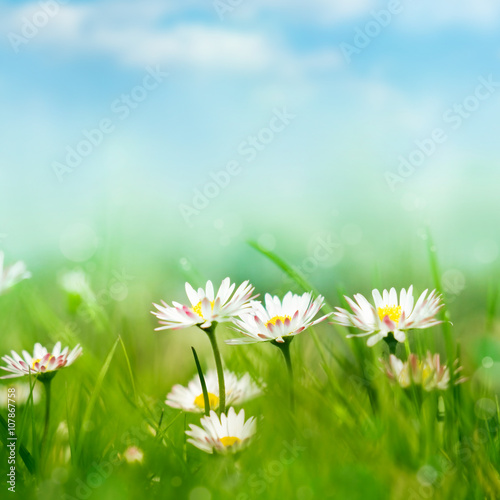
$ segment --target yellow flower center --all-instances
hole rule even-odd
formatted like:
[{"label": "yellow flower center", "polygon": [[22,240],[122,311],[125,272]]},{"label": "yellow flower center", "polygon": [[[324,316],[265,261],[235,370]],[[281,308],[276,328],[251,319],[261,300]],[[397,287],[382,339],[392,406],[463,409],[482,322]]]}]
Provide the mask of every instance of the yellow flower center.
[{"label": "yellow flower center", "polygon": [[431,378],[433,374],[433,370],[428,364],[424,364],[422,368],[421,366],[422,374],[422,384],[425,384],[429,378]]},{"label": "yellow flower center", "polygon": [[[34,359],[32,362],[32,369],[35,370],[35,365],[36,363],[40,363],[41,361],[41,360],[39,357],[38,359]],[[55,357],[51,355],[47,361],[47,363],[52,359]]]},{"label": "yellow flower center", "polygon": [[275,316],[268,321],[265,326],[267,327],[270,325],[268,324],[276,325],[276,323],[279,319],[282,323],[284,323],[286,319],[292,320],[290,316]]},{"label": "yellow flower center", "polygon": [[378,307],[378,314],[381,321],[383,321],[386,316],[388,316],[391,320],[397,324],[399,323],[400,318],[402,314],[402,308],[399,304],[399,306],[386,306],[382,308]]},{"label": "yellow flower center", "polygon": [[[218,407],[219,403],[219,397],[212,393],[208,393],[208,396],[210,409],[214,409]],[[202,409],[206,409],[205,408],[204,398],[203,393],[201,394],[195,398],[194,403],[197,406]]]},{"label": "yellow flower center", "polygon": [[[204,318],[202,312],[202,305],[201,300],[198,304],[193,307],[193,311],[197,314],[202,318]],[[214,301],[211,301],[211,308],[213,312],[214,305]]]},{"label": "yellow flower center", "polygon": [[241,441],[241,439],[237,437],[232,436],[228,436],[226,437],[220,438],[220,440],[219,440],[225,447],[229,447],[234,445],[234,444],[242,442]]},{"label": "yellow flower center", "polygon": [[433,368],[426,362],[418,361],[416,369],[414,370],[411,369],[410,364],[406,364],[399,376],[399,383],[404,387],[408,387],[411,383],[424,385],[425,386],[428,381],[432,379],[434,372]]}]

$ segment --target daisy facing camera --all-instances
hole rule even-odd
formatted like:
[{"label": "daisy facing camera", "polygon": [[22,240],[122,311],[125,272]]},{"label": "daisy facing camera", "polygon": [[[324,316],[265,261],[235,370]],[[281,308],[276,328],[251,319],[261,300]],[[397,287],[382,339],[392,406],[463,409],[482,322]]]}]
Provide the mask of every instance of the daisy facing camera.
[{"label": "daisy facing camera", "polygon": [[413,294],[413,284],[407,291],[403,288],[400,293],[399,300],[395,287],[389,290],[383,290],[382,295],[376,288],[372,292],[374,306],[361,294],[354,295],[355,302],[348,297],[344,297],[352,309],[352,313],[338,306],[335,315],[335,322],[341,325],[362,330],[366,333],[349,334],[347,338],[368,336],[367,346],[373,346],[381,340],[388,338],[391,333],[397,342],[404,342],[406,338],[406,331],[412,329],[427,329],[443,322],[434,318],[443,306],[440,295],[434,290],[427,296],[428,289],[422,293],[415,304]]}]

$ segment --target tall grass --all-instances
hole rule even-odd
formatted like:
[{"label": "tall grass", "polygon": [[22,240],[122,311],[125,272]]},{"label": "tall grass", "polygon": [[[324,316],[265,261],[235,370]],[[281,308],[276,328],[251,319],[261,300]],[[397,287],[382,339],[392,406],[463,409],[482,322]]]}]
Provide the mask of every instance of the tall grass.
[{"label": "tall grass", "polygon": [[[197,371],[190,348],[195,347],[202,371],[213,368],[213,358],[206,335],[195,329],[154,333],[155,320],[149,313],[153,299],[179,300],[153,288],[147,295],[131,292],[126,302],[92,303],[66,308],[65,296],[46,281],[24,282],[0,300],[0,314],[3,336],[0,342],[3,351],[30,349],[36,340],[50,346],[58,340],[71,346],[81,342],[85,354],[53,379],[51,421],[44,455],[39,451],[44,422],[44,403],[17,405],[17,495],[21,498],[71,498],[112,499],[162,498],[202,500],[267,498],[314,499],[489,499],[500,498],[498,401],[500,356],[496,317],[497,287],[482,282],[464,292],[466,301],[475,305],[473,314],[451,302],[444,318],[453,322],[426,331],[410,332],[408,348],[413,353],[440,352],[449,365],[458,357],[469,380],[446,391],[422,394],[390,384],[378,360],[386,354],[383,342],[370,349],[363,338],[346,339],[347,329],[325,323],[299,335],[291,345],[295,384],[295,411],[290,412],[287,374],[282,356],[270,344],[232,347],[221,345],[223,361],[231,371],[246,372],[268,384],[265,395],[245,404],[246,415],[258,416],[258,433],[250,447],[237,456],[209,456],[186,443],[185,430],[190,423],[198,424],[200,416],[182,413],[164,405],[165,395],[175,383],[186,383]],[[295,289],[327,295],[326,313],[343,304],[343,293],[370,292],[369,279],[364,290],[338,289],[333,281],[329,289],[319,290],[278,255],[252,244],[266,258],[271,259],[293,282]],[[404,276],[403,280],[441,289],[439,269],[434,245],[429,237],[429,268],[417,276]],[[133,445],[144,452],[143,463],[125,462],[124,451]],[[236,336],[228,326],[218,325],[219,340]],[[1,446],[0,471],[7,472],[7,449]],[[5,444],[5,410],[1,410],[0,435]],[[143,316],[130,315],[129,304],[144,311]],[[404,359],[408,352],[402,345],[397,354]],[[257,281],[250,271],[244,278]]]}]

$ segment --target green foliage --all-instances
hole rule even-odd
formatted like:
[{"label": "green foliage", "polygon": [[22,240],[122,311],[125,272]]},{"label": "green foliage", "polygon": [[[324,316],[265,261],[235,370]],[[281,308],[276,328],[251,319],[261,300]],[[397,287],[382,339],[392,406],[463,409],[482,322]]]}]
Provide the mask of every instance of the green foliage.
[{"label": "green foliage", "polygon": [[[147,296],[132,293],[129,301],[145,312],[142,316],[132,314],[119,302],[85,304],[65,309],[66,299],[47,282],[25,282],[0,300],[0,315],[4,337],[0,340],[2,352],[31,348],[35,341],[50,345],[60,340],[72,347],[79,341],[85,352],[73,365],[57,374],[52,382],[52,414],[44,461],[36,468],[38,441],[43,431],[44,402],[17,404],[18,431],[17,492],[19,498],[106,499],[169,498],[199,500],[281,498],[303,500],[322,498],[361,500],[479,499],[500,497],[499,413],[497,395],[500,390],[500,346],[496,316],[497,288],[492,287],[484,304],[473,287],[465,291],[474,307],[473,314],[451,302],[448,313],[453,315],[453,324],[409,333],[412,353],[439,352],[449,365],[458,352],[468,381],[441,393],[409,392],[391,384],[381,367],[380,358],[386,355],[383,342],[369,349],[363,339],[345,339],[348,331],[325,322],[299,336],[290,346],[295,374],[295,413],[290,413],[286,365],[279,351],[269,344],[228,347],[222,340],[236,336],[229,326],[219,325],[217,332],[224,364],[230,369],[266,381],[266,394],[245,404],[246,415],[258,417],[258,433],[251,446],[237,456],[209,456],[187,443],[184,431],[190,423],[198,424],[201,415],[184,414],[165,405],[165,397],[175,383],[185,383],[198,371],[189,350],[194,345],[198,368],[214,367],[208,337],[198,329],[154,332],[155,321],[148,313],[152,300],[179,298],[162,296],[161,290],[150,290]],[[317,290],[280,257],[255,245],[304,291]],[[0,473],[6,473],[5,410],[0,412]],[[124,452],[133,445],[144,453],[143,462],[127,463]],[[440,271],[430,242],[431,272],[439,288]],[[332,304],[344,306],[333,284],[330,290],[321,290]],[[1,382],[10,387],[12,379]]]}]

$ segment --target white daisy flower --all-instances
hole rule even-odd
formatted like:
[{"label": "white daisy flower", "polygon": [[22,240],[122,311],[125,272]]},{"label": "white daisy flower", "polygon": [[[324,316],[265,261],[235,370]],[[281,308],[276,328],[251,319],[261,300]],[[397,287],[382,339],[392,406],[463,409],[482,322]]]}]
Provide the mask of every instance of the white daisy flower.
[{"label": "white daisy flower", "polygon": [[237,414],[232,406],[228,412],[227,416],[223,413],[220,418],[216,414],[212,409],[210,416],[206,416],[201,419],[201,428],[192,424],[186,434],[190,437],[187,441],[201,450],[211,454],[215,451],[222,454],[233,453],[239,451],[248,445],[256,430],[256,422],[254,417],[249,418],[245,423],[245,414],[243,409]]},{"label": "white daisy flower", "polygon": [[31,273],[27,271],[26,265],[21,260],[12,265],[4,268],[4,253],[0,250],[0,294],[4,293],[7,290],[21,281],[27,279],[31,277]]},{"label": "white daisy flower", "polygon": [[[174,408],[182,409],[183,411],[200,413],[205,411],[205,406],[202,388],[199,376],[197,375],[188,383],[187,387],[180,385],[175,385],[167,396],[166,404]],[[226,405],[239,405],[262,394],[261,388],[253,381],[248,373],[245,373],[243,377],[239,379],[233,372],[228,371],[224,371],[225,386],[226,392]],[[206,373],[205,380],[209,401],[210,409],[217,409],[219,405],[219,390],[217,373],[215,370],[211,370]]]},{"label": "white daisy flower", "polygon": [[12,357],[7,355],[1,358],[8,365],[0,368],[12,374],[1,377],[1,379],[19,377],[30,374],[37,376],[42,376],[47,373],[54,372],[64,367],[71,365],[82,353],[82,348],[78,344],[70,353],[67,346],[61,352],[61,343],[57,341],[51,353],[39,343],[35,344],[33,357],[26,351],[22,351],[23,358],[14,351],[11,351]]},{"label": "white daisy flower", "polygon": [[[442,365],[440,361],[440,355],[427,352],[426,358],[422,360],[418,358],[415,354],[410,354],[407,361],[403,361],[391,354],[389,358],[389,362],[385,362],[386,373],[390,379],[396,382],[403,388],[407,388],[411,385],[420,385],[425,391],[440,390],[447,390],[450,380],[450,370],[446,365]],[[463,367],[455,367],[454,372],[455,374],[461,371]],[[455,380],[455,384],[465,381],[465,378]]]},{"label": "white daisy flower", "polygon": [[245,338],[226,340],[227,344],[233,345],[272,341],[284,343],[284,337],[291,338],[308,328],[326,319],[330,315],[328,314],[315,320],[313,319],[323,306],[324,298],[319,295],[313,302],[311,293],[305,293],[301,296],[288,292],[281,303],[279,297],[266,294],[265,299],[266,308],[258,301],[252,301],[252,310],[240,315],[241,319],[234,321],[238,331],[247,337]]},{"label": "white daisy flower", "polygon": [[161,326],[155,330],[184,328],[197,325],[202,328],[210,328],[214,322],[224,322],[231,321],[233,317],[238,316],[250,308],[250,299],[257,297],[252,295],[254,288],[248,281],[243,282],[234,293],[235,284],[231,284],[230,279],[226,278],[222,282],[217,294],[215,296],[212,282],[208,280],[205,289],[199,288],[197,292],[189,283],[185,284],[186,293],[191,304],[188,306],[175,302],[170,306],[162,300],[162,305],[153,304],[159,311],[151,311],[160,321]]},{"label": "white daisy flower", "polygon": [[425,329],[443,323],[434,317],[443,306],[440,295],[434,290],[427,297],[427,289],[422,293],[414,306],[413,285],[408,290],[402,289],[400,294],[399,301],[395,287],[389,291],[383,290],[382,296],[376,288],[372,293],[375,305],[370,304],[366,298],[360,294],[354,295],[355,302],[349,298],[345,297],[352,310],[353,314],[342,308],[337,307],[335,314],[337,323],[345,326],[358,328],[365,331],[366,333],[348,335],[348,337],[373,335],[368,339],[367,346],[372,346],[392,332],[397,341],[404,342],[406,338],[405,331],[411,329]]}]

